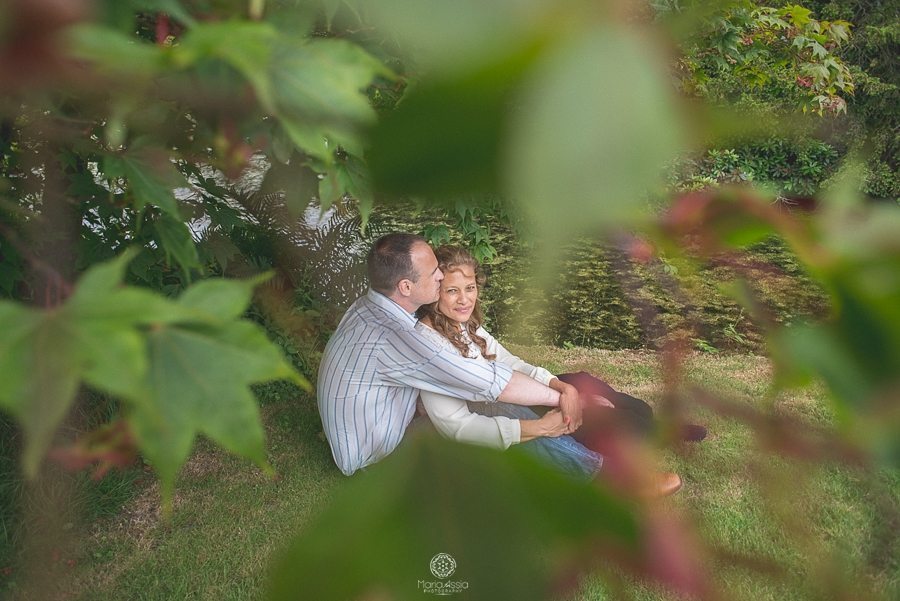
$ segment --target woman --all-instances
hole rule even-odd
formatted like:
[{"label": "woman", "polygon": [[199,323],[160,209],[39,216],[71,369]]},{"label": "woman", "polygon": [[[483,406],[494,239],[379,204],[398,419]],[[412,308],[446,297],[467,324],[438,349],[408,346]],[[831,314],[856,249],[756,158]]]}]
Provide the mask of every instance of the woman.
[{"label": "woman", "polygon": [[[559,391],[572,384],[579,390],[580,396],[593,406],[592,411],[608,413],[634,431],[647,433],[652,427],[652,409],[643,401],[618,393],[603,382],[583,372],[556,377],[545,369],[528,364],[509,352],[481,326],[483,320],[477,291],[485,282],[479,264],[469,252],[459,247],[442,246],[435,251],[443,276],[439,301],[422,307],[417,314],[420,320],[416,327],[421,333],[475,361],[499,361]],[[530,408],[506,403],[470,403],[443,395],[422,391],[421,396],[424,407],[436,429],[443,435],[458,441],[505,449],[512,444],[526,443],[530,449],[569,473],[584,477],[594,477],[603,463],[603,456],[567,435],[559,410],[549,411],[542,416]],[[680,479],[674,474],[662,475],[661,491],[664,495],[680,488]]]}]

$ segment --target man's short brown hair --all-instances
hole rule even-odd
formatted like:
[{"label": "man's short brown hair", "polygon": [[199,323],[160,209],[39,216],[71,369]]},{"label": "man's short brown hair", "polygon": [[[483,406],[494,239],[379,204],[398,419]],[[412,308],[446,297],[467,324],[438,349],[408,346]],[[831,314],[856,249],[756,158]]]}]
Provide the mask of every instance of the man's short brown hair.
[{"label": "man's short brown hair", "polygon": [[418,281],[419,275],[414,269],[411,255],[413,246],[418,242],[428,244],[423,237],[409,233],[398,232],[385,235],[376,240],[369,252],[367,259],[367,268],[370,288],[389,296],[401,280],[408,279],[414,282]]}]

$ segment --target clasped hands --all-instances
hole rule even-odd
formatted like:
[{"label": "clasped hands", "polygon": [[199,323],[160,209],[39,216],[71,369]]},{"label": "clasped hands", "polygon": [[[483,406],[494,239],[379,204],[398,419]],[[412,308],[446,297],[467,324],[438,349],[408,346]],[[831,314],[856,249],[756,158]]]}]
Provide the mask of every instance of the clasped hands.
[{"label": "clasped hands", "polygon": [[542,418],[543,425],[547,430],[546,436],[558,436],[575,432],[582,424],[582,410],[585,403],[603,407],[614,408],[613,403],[601,395],[592,395],[588,398],[582,399],[575,387],[558,379],[554,378],[551,382],[550,386],[559,393],[559,404],[557,409],[548,412]]}]

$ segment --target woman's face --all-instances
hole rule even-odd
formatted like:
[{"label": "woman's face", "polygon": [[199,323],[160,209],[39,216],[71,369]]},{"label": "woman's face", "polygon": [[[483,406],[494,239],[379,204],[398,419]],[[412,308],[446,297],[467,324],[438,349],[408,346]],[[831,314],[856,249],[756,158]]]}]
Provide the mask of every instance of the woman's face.
[{"label": "woman's face", "polygon": [[461,266],[445,273],[440,288],[440,294],[437,305],[437,309],[440,313],[457,322],[467,322],[473,311],[478,295],[478,290],[474,270],[468,266]]}]

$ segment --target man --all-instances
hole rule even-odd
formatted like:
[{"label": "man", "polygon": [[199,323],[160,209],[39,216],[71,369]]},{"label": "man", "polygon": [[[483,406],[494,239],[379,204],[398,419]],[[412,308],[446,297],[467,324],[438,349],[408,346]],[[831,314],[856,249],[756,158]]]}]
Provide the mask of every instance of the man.
[{"label": "man", "polygon": [[443,277],[432,249],[422,237],[404,233],[387,234],[375,242],[367,258],[370,291],[350,306],[326,347],[320,367],[317,389],[318,405],[324,429],[336,464],[345,476],[385,458],[397,447],[415,413],[418,389],[428,390],[472,401],[502,401],[514,404],[559,407],[570,433],[581,425],[581,406],[576,388],[565,383],[554,390],[498,362],[480,366],[425,338],[414,329],[416,319],[413,314],[421,305],[437,301]]}]

